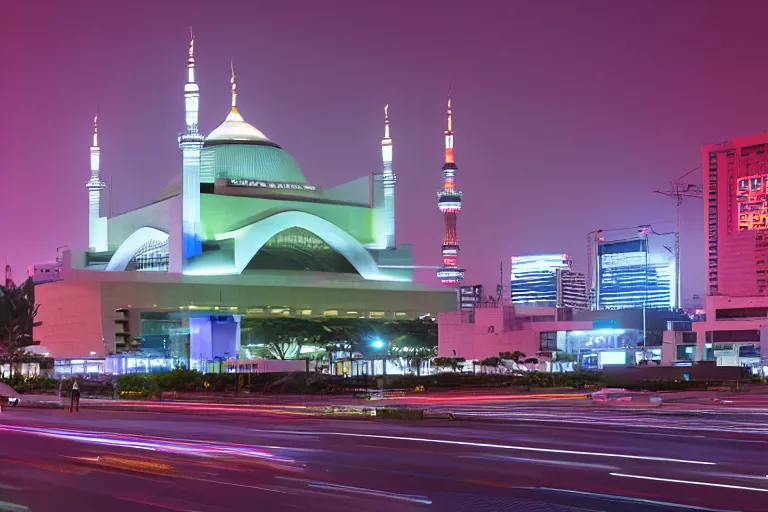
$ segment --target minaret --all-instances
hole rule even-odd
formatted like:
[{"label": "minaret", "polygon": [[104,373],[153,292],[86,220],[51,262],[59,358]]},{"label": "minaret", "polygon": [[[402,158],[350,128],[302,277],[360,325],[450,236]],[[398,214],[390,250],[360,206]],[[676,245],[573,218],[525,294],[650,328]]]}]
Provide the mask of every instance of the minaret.
[{"label": "minaret", "polygon": [[382,143],[383,176],[384,188],[384,201],[386,236],[386,248],[391,249],[395,248],[396,244],[395,237],[395,190],[396,176],[392,170],[392,166],[393,146],[390,134],[388,111],[388,104],[384,107],[385,119],[385,131]]},{"label": "minaret", "polygon": [[190,30],[190,39],[187,66],[187,82],[184,87],[186,132],[178,136],[178,143],[183,156],[182,197],[182,218],[183,256],[185,260],[201,253],[202,247],[199,231],[200,227],[200,167],[201,149],[205,139],[198,130],[199,88],[195,80],[194,39],[194,35]]},{"label": "minaret", "polygon": [[92,146],[90,148],[90,163],[91,173],[90,180],[85,184],[88,191],[89,201],[89,250],[96,252],[107,250],[105,237],[101,235],[100,219],[101,192],[105,187],[105,183],[100,180],[100,148],[98,144],[98,114],[94,118],[94,122]]},{"label": "minaret", "polygon": [[451,94],[449,88],[447,112],[447,129],[444,133],[445,137],[445,163],[442,168],[444,183],[443,190],[438,192],[438,207],[443,215],[445,233],[442,248],[443,266],[437,270],[437,277],[444,285],[458,286],[464,277],[464,269],[458,268],[457,261],[459,250],[459,242],[457,234],[457,216],[461,208],[463,193],[455,189],[455,176],[457,169],[454,159],[451,100]]}]

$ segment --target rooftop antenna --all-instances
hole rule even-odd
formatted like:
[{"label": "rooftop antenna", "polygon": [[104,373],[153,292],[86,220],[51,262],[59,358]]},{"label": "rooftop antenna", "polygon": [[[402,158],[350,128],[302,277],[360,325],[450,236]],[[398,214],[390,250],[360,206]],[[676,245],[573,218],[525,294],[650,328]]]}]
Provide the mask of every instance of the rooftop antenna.
[{"label": "rooftop antenna", "polygon": [[681,208],[684,198],[703,198],[702,188],[700,186],[684,181],[686,177],[695,171],[701,169],[701,164],[676,179],[670,183],[670,189],[665,191],[659,190],[653,192],[659,194],[676,199],[676,212],[675,243],[674,255],[675,259],[676,285],[676,291],[675,308],[680,309],[682,304],[681,267],[680,242],[681,220]]}]

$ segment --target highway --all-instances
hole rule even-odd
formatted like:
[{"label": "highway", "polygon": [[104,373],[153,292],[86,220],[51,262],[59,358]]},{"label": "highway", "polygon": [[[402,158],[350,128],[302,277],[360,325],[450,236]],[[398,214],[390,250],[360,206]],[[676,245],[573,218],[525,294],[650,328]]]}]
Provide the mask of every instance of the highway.
[{"label": "highway", "polygon": [[9,408],[0,417],[0,511],[218,511],[268,510],[465,511],[548,511],[767,510],[766,441],[757,433],[745,437],[735,432],[676,431],[643,425],[614,425],[596,418],[592,424],[525,421],[498,422],[427,420],[417,422],[322,419],[275,414],[245,414],[211,410],[203,413],[82,411],[74,414],[60,410]]}]

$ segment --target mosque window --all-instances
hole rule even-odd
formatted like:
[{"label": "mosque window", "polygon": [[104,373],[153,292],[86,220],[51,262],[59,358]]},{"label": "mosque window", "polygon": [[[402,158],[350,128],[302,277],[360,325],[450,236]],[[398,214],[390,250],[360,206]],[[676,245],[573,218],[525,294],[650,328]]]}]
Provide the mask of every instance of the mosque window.
[{"label": "mosque window", "polygon": [[132,271],[146,271],[167,272],[169,267],[169,257],[168,240],[163,241],[153,240],[148,242],[138,250],[136,255],[125,269]]}]

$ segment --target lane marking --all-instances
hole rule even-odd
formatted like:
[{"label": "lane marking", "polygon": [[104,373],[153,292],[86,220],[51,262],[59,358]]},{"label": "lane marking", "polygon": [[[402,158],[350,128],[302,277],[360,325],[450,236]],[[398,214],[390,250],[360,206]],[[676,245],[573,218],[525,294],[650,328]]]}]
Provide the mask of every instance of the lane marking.
[{"label": "lane marking", "polygon": [[699,461],[661,457],[606,453],[556,449],[535,447],[529,447],[451,440],[419,438],[412,437],[336,432],[281,431],[261,429],[252,429],[252,431],[259,432],[274,433],[279,432],[300,435],[353,437],[405,441],[465,446],[546,453],[552,453],[572,455],[589,456],[661,462],[669,462],[699,465],[716,465],[716,462]]},{"label": "lane marking", "polygon": [[663,482],[703,486],[741,490],[763,492],[768,492],[768,489],[764,488],[758,488],[725,484],[714,483],[710,482],[693,481],[646,476],[617,473],[608,473],[612,476]]},{"label": "lane marking", "polygon": [[474,455],[461,455],[457,458],[466,459],[478,459],[504,461],[521,462],[537,465],[563,466],[568,467],[578,467],[599,470],[615,471],[621,469],[615,466],[568,461],[541,459],[537,459],[522,457],[518,457],[489,454],[476,454]]},{"label": "lane marking", "polygon": [[645,498],[638,498],[626,496],[616,495],[566,489],[543,487],[514,487],[515,489],[557,492],[571,494],[575,494],[619,501],[648,504],[657,506],[674,507],[679,509],[692,510],[699,512],[740,512],[733,510],[707,508],[668,502],[653,500]]},{"label": "lane marking", "polygon": [[294,478],[277,476],[276,479],[306,484],[308,487],[324,489],[361,495],[370,495],[378,497],[382,497],[428,505],[433,503],[428,497],[417,495],[412,495],[396,493],[374,489],[363,488],[325,482]]}]

